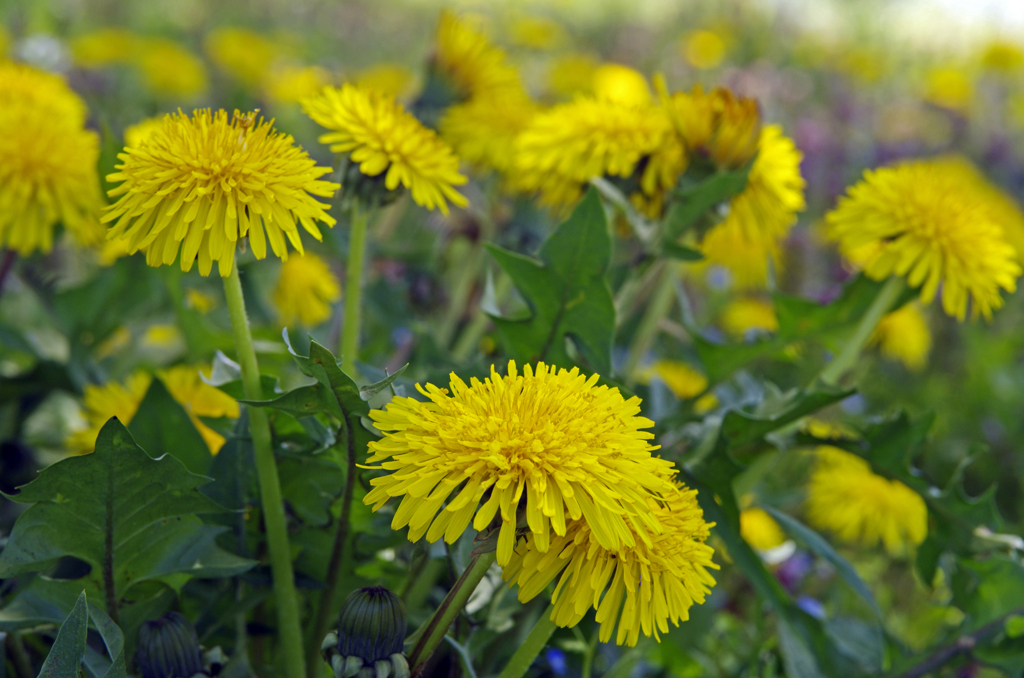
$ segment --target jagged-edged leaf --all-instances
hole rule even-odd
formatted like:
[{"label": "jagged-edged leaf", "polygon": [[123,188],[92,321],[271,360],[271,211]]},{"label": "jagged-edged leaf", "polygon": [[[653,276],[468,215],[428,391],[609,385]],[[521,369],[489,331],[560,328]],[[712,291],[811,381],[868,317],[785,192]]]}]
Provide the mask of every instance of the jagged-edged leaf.
[{"label": "jagged-edged leaf", "polygon": [[[240,365],[218,350],[212,362],[212,369],[209,378],[200,371],[200,379],[205,383],[221,390],[236,400],[245,399],[244,386],[242,382]],[[274,398],[282,393],[278,378],[270,375],[260,374],[261,381],[262,397],[266,401]]]},{"label": "jagged-edged leaf", "polygon": [[222,528],[204,525],[194,514],[222,512],[226,510],[196,490],[210,479],[188,472],[180,461],[168,455],[154,460],[136,445],[128,432],[115,417],[102,427],[94,454],[64,459],[43,470],[38,478],[11,498],[21,503],[34,503],[18,519],[0,558],[0,578],[44,569],[63,556],[75,556],[93,567],[86,580],[92,580],[104,594],[104,601],[116,607],[132,586],[148,580],[160,580],[178,587],[191,576],[226,576],[248,570],[254,563],[220,550],[213,541]]},{"label": "jagged-edged leaf", "polygon": [[76,678],[80,673],[82,661],[84,657],[88,618],[86,593],[82,590],[73,609],[61,626],[55,641],[39,673],[39,678]]},{"label": "jagged-edged leaf", "polygon": [[172,396],[159,378],[154,378],[137,411],[128,425],[128,429],[137,445],[141,447],[151,456],[155,458],[168,454],[179,460],[190,472],[202,475],[207,472],[213,458],[205,442],[185,410]]},{"label": "jagged-edged leaf", "polygon": [[876,617],[881,619],[882,613],[870,590],[850,563],[844,558],[823,538],[816,532],[790,516],[769,506],[762,506],[783,528],[792,538],[817,555],[831,563],[845,582],[852,588],[868,603]]},{"label": "jagged-edged leaf", "polygon": [[110,667],[100,678],[127,678],[124,637],[121,630],[104,611],[89,603],[89,616],[102,638],[110,659]]},{"label": "jagged-edged leaf", "polygon": [[522,364],[540,360],[566,368],[572,368],[576,363],[569,355],[565,345],[566,337],[572,340],[582,356],[596,372],[606,374],[610,371],[612,338],[615,326],[615,310],[612,295],[606,277],[611,255],[611,239],[604,210],[596,190],[591,189],[569,217],[543,244],[536,259],[511,252],[494,245],[488,245],[489,252],[510,277],[530,307],[530,317],[519,319],[491,316],[507,353]]},{"label": "jagged-edged leaf", "polygon": [[[344,411],[349,417],[367,415],[369,411],[369,407],[360,395],[360,389],[353,379],[343,371],[334,355],[328,349],[311,339],[307,357],[300,355],[292,348],[286,328],[283,332],[283,338],[288,350],[303,373],[316,379],[319,384],[326,387],[337,403],[335,410],[339,412]],[[337,418],[344,418],[336,414]]]},{"label": "jagged-edged leaf", "polygon": [[722,381],[744,366],[758,359],[776,354],[786,346],[787,342],[776,335],[760,338],[756,341],[732,344],[717,343],[695,333],[693,335],[694,347],[710,382],[715,383]]},{"label": "jagged-edged leaf", "polygon": [[665,236],[667,241],[672,242],[712,210],[741,192],[745,188],[752,162],[742,168],[734,170],[720,170],[698,181],[688,183],[677,188],[665,219]]},{"label": "jagged-edged leaf", "polygon": [[984,560],[958,558],[951,582],[954,604],[970,617],[966,628],[973,630],[1011,613],[1024,614],[1024,564],[1003,555],[993,555]]},{"label": "jagged-edged leaf", "polygon": [[368,401],[392,384],[408,367],[408,362],[394,373],[387,376],[378,382],[360,387],[360,396],[363,400]]}]

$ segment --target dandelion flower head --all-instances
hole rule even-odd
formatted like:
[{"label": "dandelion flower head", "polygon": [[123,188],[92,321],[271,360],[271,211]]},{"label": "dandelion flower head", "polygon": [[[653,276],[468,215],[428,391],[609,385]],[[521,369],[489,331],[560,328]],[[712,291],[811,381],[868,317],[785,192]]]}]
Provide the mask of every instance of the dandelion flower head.
[{"label": "dandelion flower head", "polygon": [[735,219],[727,219],[712,227],[705,235],[698,248],[705,258],[694,266],[688,267],[691,272],[699,274],[717,265],[729,271],[729,280],[734,288],[745,291],[766,289],[772,272],[777,276],[782,270],[782,261],[780,249],[776,238],[761,234],[751,234],[745,231],[740,221]]},{"label": "dandelion flower head", "polygon": [[413,200],[426,208],[448,213],[448,201],[462,208],[469,203],[454,187],[466,183],[466,177],[459,173],[459,161],[448,145],[432,130],[425,127],[389,95],[346,83],[340,88],[327,87],[317,96],[303,101],[304,111],[318,124],[330,131],[320,137],[321,143],[329,144],[331,152],[349,154],[352,162],[358,164],[363,175],[375,177],[384,173],[384,185],[391,192],[401,185],[410,190]]},{"label": "dandelion flower head", "polygon": [[593,56],[583,53],[571,53],[554,59],[547,74],[547,91],[556,97],[564,99],[579,94],[593,94],[594,73],[600,67],[600,62]]},{"label": "dandelion flower head", "polygon": [[704,374],[686,362],[662,359],[655,362],[642,376],[647,381],[655,377],[661,380],[676,397],[682,400],[691,399],[703,393],[707,388],[709,382]]},{"label": "dandelion flower head", "polygon": [[706,29],[700,29],[690,33],[681,44],[681,51],[690,65],[698,69],[712,69],[722,64],[726,54],[726,42],[718,32]]},{"label": "dandelion flower head", "polygon": [[147,87],[154,93],[165,98],[194,97],[206,90],[208,83],[206,69],[202,61],[197,56],[181,45],[171,40],[160,38],[152,38],[144,40],[135,59]]},{"label": "dandelion flower head", "polygon": [[538,549],[535,534],[530,534],[518,544],[510,563],[503,571],[503,578],[519,585],[519,600],[525,602],[540,594],[558,577],[552,596],[553,609],[551,618],[559,627],[571,627],[578,623],[591,607],[597,611],[596,620],[600,625],[599,640],[609,642],[617,622],[616,644],[635,646],[641,632],[660,641],[660,634],[668,632],[670,621],[677,626],[689,618],[689,608],[694,604],[702,604],[716,581],[707,570],[719,568],[712,560],[713,549],[705,543],[713,524],[706,523],[696,499],[696,491],[678,484],[673,492],[660,501],[649,499],[649,508],[664,528],[648,543],[639,538],[634,539],[636,545],[610,549],[597,540],[588,522],[573,520],[564,536],[553,537],[549,550]]},{"label": "dandelion flower head", "polygon": [[836,208],[826,216],[829,237],[838,242],[841,254],[873,279],[881,280],[893,275],[904,277],[911,287],[921,287],[921,301],[928,304],[937,296],[941,284],[942,307],[947,314],[963,320],[970,304],[972,317],[983,316],[987,319],[1004,303],[999,290],[1014,291],[1021,271],[1014,248],[1008,243],[1002,225],[993,216],[991,203],[971,184],[964,182],[962,170],[941,161],[916,161],[870,171],[840,199]]},{"label": "dandelion flower head", "polygon": [[162,127],[163,123],[162,118],[153,117],[144,119],[139,122],[125,128],[124,133],[124,138],[125,146],[130,147],[138,147],[156,131]]},{"label": "dandelion flower head", "polygon": [[248,29],[233,27],[223,27],[211,31],[205,38],[204,47],[207,54],[215,65],[230,76],[248,87],[255,88],[272,69],[273,63],[287,51],[280,42]]},{"label": "dandelion flower head", "polygon": [[73,58],[76,65],[86,68],[100,68],[117,64],[129,63],[139,47],[139,37],[123,28],[108,27],[79,36],[72,40],[70,45]]},{"label": "dandelion flower head", "polygon": [[923,369],[926,365],[932,342],[928,322],[919,303],[908,303],[901,308],[886,315],[881,319],[871,338],[871,343],[878,345],[883,356],[903,363],[908,369],[916,371]]},{"label": "dandelion flower head", "polygon": [[626,66],[614,63],[606,63],[597,67],[593,73],[593,93],[598,99],[635,106],[646,106],[652,104],[652,98],[650,88],[646,78],[639,72]]},{"label": "dandelion flower head", "polygon": [[759,107],[755,99],[735,96],[730,90],[721,87],[706,93],[699,85],[688,92],[677,92],[669,96],[660,84],[663,102],[676,129],[691,154],[708,158],[716,168],[736,169],[745,166],[759,149],[762,137],[762,127]]},{"label": "dandelion flower head", "polygon": [[332,84],[332,77],[329,71],[319,66],[308,66],[292,64],[281,64],[273,68],[262,80],[262,88],[267,99],[274,102],[297,103],[320,92],[324,87]]},{"label": "dandelion flower head", "polygon": [[332,170],[319,166],[286,134],[276,133],[270,123],[254,114],[229,116],[223,109],[213,114],[209,109],[195,111],[191,117],[181,112],[164,117],[162,126],[138,147],[128,147],[118,157],[122,162],[107,180],[122,183],[107,194],[120,199],[107,209],[103,222],[114,222],[107,239],[126,239],[131,253],[143,250],[150,266],[171,265],[181,251],[181,269],[188,272],[198,257],[200,274],[208,275],[215,260],[223,277],[231,273],[237,240],[247,236],[256,258],[265,258],[267,238],[275,255],[287,260],[287,241],[301,253],[303,249],[296,221],[317,240],[323,239],[315,221],[333,226],[335,220],[325,212],[329,206],[312,196],[329,198],[339,185],[317,179]]},{"label": "dandelion flower head", "polygon": [[416,84],[416,76],[410,69],[402,64],[383,62],[363,69],[354,74],[352,83],[365,89],[377,91],[393,96],[397,100],[401,100],[410,95]]},{"label": "dandelion flower head", "polygon": [[36,251],[49,252],[53,246],[53,232],[58,221],[80,244],[91,245],[101,241],[104,232],[97,218],[103,202],[96,166],[99,153],[99,139],[95,133],[85,128],[86,107],[79,97],[58,77],[23,65],[0,62],[0,126],[8,132],[0,136],[0,248],[9,248],[24,256]]},{"label": "dandelion flower head", "polygon": [[521,87],[519,74],[506,60],[505,52],[491,43],[488,37],[466,17],[460,17],[447,10],[442,12],[437,29],[435,51],[432,64],[453,85],[462,100],[476,96],[493,94],[495,91]]},{"label": "dandelion flower head", "polygon": [[755,298],[745,297],[730,302],[723,311],[720,320],[720,324],[725,332],[731,336],[742,339],[749,331],[772,332],[778,331],[778,320],[771,302]]},{"label": "dandelion flower head", "polygon": [[836,447],[822,446],[817,448],[815,466],[809,481],[806,508],[808,521],[819,528],[833,532],[844,542],[862,544],[871,548],[881,542],[890,553],[897,554],[905,552],[909,546],[920,544],[927,536],[927,508],[921,496],[900,482],[884,478],[873,473],[867,461]]},{"label": "dandelion flower head", "polygon": [[294,256],[282,263],[277,284],[272,295],[281,321],[287,327],[297,322],[308,328],[315,327],[329,318],[332,312],[331,305],[342,297],[340,284],[325,261],[314,254],[308,253],[301,256]]},{"label": "dandelion flower head", "polygon": [[441,137],[450,144],[461,159],[475,166],[492,169],[506,175],[512,168],[515,156],[515,140],[541,109],[524,94],[513,94],[506,96],[482,96],[447,108],[439,123]]},{"label": "dandelion flower head", "polygon": [[370,443],[370,462],[391,473],[372,480],[373,488],[363,500],[378,510],[392,497],[403,497],[391,524],[395,530],[410,525],[409,539],[454,542],[471,522],[476,530],[484,530],[498,517],[497,562],[503,566],[510,561],[522,515],[539,551],[547,551],[553,536],[565,536],[570,521],[585,521],[597,542],[612,551],[650,541],[661,527],[647,500],[673,491],[667,477],[672,464],[652,455],[650,420],[639,416],[639,398],[624,399],[617,389],[597,385],[598,376],[584,377],[576,367],[569,371],[540,363],[534,369],[527,364],[521,374],[510,361],[507,376],[499,375],[492,365],[491,376],[482,382],[474,378],[469,385],[452,373],[449,391],[430,384],[417,388],[429,401],[400,397],[392,399],[385,410],[372,410],[371,417],[385,437]]},{"label": "dandelion flower head", "polygon": [[751,507],[742,510],[740,514],[740,533],[743,539],[753,548],[759,551],[769,551],[785,543],[785,535],[775,519],[763,509],[758,507]]}]

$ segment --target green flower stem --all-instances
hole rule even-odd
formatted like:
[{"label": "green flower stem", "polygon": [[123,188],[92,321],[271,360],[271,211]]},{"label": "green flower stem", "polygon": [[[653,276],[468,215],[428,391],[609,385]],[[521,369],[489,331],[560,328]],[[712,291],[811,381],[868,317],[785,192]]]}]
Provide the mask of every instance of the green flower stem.
[{"label": "green flower stem", "polygon": [[[492,320],[482,309],[478,309],[474,317],[461,333],[452,351],[453,358],[458,362],[466,361],[476,348]],[[498,278],[495,284],[495,297],[500,304],[512,290],[512,282],[509,276],[502,274]]]},{"label": "green flower stem", "polygon": [[351,226],[346,271],[346,286],[344,292],[344,310],[340,351],[345,371],[354,379],[358,378],[357,366],[361,318],[362,291],[366,253],[366,241],[369,217],[369,212],[359,206],[357,202],[353,202],[350,218]]},{"label": "green flower stem", "polygon": [[527,671],[536,657],[545,646],[556,627],[555,622],[551,620],[554,605],[549,605],[540,617],[527,637],[513,655],[498,678],[521,678]]},{"label": "green flower stem", "polygon": [[453,243],[451,250],[452,263],[457,267],[449,305],[437,333],[438,346],[446,347],[450,344],[459,321],[464,315],[467,305],[484,263],[484,250],[481,243]]},{"label": "green flower stem", "polygon": [[635,371],[643,356],[650,348],[656,338],[661,321],[669,314],[672,309],[675,298],[674,278],[672,267],[665,264],[655,283],[655,288],[630,346],[624,371],[624,376],[627,386],[631,386],[636,380]]},{"label": "green flower stem", "polygon": [[[285,675],[289,678],[305,678],[305,669],[299,612],[286,525],[285,512],[275,458],[273,453],[268,415],[266,409],[249,407],[248,411],[250,432],[252,440],[272,570],[275,605],[278,613],[278,635],[285,665]],[[248,400],[263,400],[260,375],[245,306],[237,265],[234,264],[229,277],[223,279],[225,295],[241,371],[244,391]]]},{"label": "green flower stem", "polygon": [[840,352],[820,373],[819,378],[825,384],[837,384],[842,376],[855,364],[861,352],[874,332],[883,316],[891,310],[905,288],[902,278],[894,276],[889,278],[879,291],[876,297],[857,325],[853,333]]},{"label": "green flower stem", "polygon": [[449,592],[439,607],[426,623],[423,631],[409,656],[412,678],[417,678],[422,675],[428,661],[465,605],[471,595],[496,559],[496,551],[475,556]]}]

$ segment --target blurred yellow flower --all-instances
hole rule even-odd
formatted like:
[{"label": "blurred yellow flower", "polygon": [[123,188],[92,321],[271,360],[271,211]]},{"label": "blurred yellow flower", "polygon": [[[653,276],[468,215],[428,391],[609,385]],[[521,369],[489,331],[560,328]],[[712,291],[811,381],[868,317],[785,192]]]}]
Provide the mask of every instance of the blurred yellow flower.
[{"label": "blurred yellow flower", "polygon": [[687,35],[682,44],[683,55],[691,66],[700,69],[712,69],[722,64],[726,51],[726,43],[722,36],[712,30],[696,30]]},{"label": "blurred yellow flower", "polygon": [[211,31],[206,37],[204,43],[206,54],[217,67],[247,87],[255,89],[271,69],[275,61],[283,55],[286,51],[280,43],[252,30],[235,27],[223,27]]},{"label": "blurred yellow flower", "polygon": [[931,70],[926,74],[924,99],[933,104],[965,114],[971,103],[974,93],[974,85],[970,78],[962,69],[955,67],[939,67]]},{"label": "blurred yellow flower", "polygon": [[184,97],[191,98],[205,91],[207,87],[207,77],[205,67],[200,59],[176,42],[165,39],[146,39],[136,58],[136,62],[142,74],[147,87],[159,96],[170,98]]},{"label": "blurred yellow flower", "polygon": [[695,397],[706,391],[708,384],[708,378],[698,370],[685,362],[670,360],[657,360],[641,377],[646,382],[655,377],[659,378],[679,400],[687,400]]},{"label": "blurred yellow flower", "polygon": [[[597,385],[598,374],[587,378],[576,368],[569,371],[540,363],[519,373],[514,362],[508,364],[508,376],[500,376],[492,366],[490,377],[482,382],[473,377],[469,385],[451,373],[450,391],[430,384],[417,388],[429,401],[395,396],[384,410],[374,410],[369,414],[384,437],[369,443],[369,462],[390,473],[370,480],[373,488],[363,500],[377,511],[392,497],[403,497],[391,524],[395,531],[409,525],[409,539],[455,542],[471,523],[477,531],[500,524],[497,542],[497,564],[504,566],[512,560],[520,516],[524,516],[538,552],[548,552],[552,538],[567,537],[569,521],[585,522],[597,545],[612,551],[648,544],[663,527],[650,508],[649,500],[672,494],[671,463],[652,455],[651,434],[643,430],[654,424],[640,415],[639,398],[624,399],[618,389]],[[560,548],[549,551],[556,560]]]},{"label": "blurred yellow flower", "polygon": [[80,244],[93,245],[102,241],[103,231],[97,218],[103,202],[96,166],[99,154],[99,138],[95,133],[84,128],[86,109],[84,104],[60,77],[10,62],[0,62],[0,129],[6,130],[0,137],[0,248],[8,248],[26,256],[37,251],[45,253],[52,249],[54,228],[59,221]]},{"label": "blurred yellow flower", "polygon": [[300,254],[303,249],[296,221],[319,241],[322,237],[315,221],[320,220],[332,227],[336,221],[325,210],[330,206],[312,197],[331,197],[339,185],[317,179],[332,169],[318,166],[288,135],[279,133],[254,113],[246,115],[196,110],[191,118],[181,112],[164,117],[163,125],[137,148],[126,148],[117,172],[108,176],[110,182],[123,182],[107,194],[120,200],[107,208],[103,222],[114,222],[107,239],[127,239],[130,252],[145,251],[149,266],[171,265],[181,249],[180,268],[188,272],[198,257],[200,274],[208,275],[217,260],[221,276],[227,277],[232,270],[237,239],[247,236],[256,258],[265,258],[267,238],[275,255],[287,260],[285,237]]},{"label": "blurred yellow flower", "polygon": [[139,37],[127,30],[114,27],[107,27],[74,38],[70,43],[71,52],[75,64],[85,68],[100,68],[112,65],[130,63],[134,58],[141,45]]},{"label": "blurred yellow flower", "polygon": [[217,454],[225,442],[225,438],[201,421],[200,417],[218,418],[225,417],[236,419],[241,415],[238,402],[219,389],[204,383],[200,377],[200,366],[179,365],[168,369],[158,371],[157,375],[167,388],[172,397],[184,408],[212,454]]},{"label": "blurred yellow flower", "polygon": [[999,289],[1013,292],[1021,270],[1015,249],[1007,242],[1002,225],[995,220],[991,205],[976,186],[964,181],[964,170],[946,160],[914,161],[866,172],[862,181],[850,188],[826,219],[829,237],[838,242],[840,253],[874,280],[882,280],[892,275],[905,277],[911,287],[921,287],[921,302],[930,303],[942,287],[942,307],[947,314],[963,320],[970,302],[972,317],[983,316],[987,319],[1003,304]]},{"label": "blurred yellow flower", "polygon": [[588,54],[578,53],[573,53],[556,58],[550,65],[547,77],[547,87],[551,94],[558,98],[569,98],[577,94],[593,94],[594,73],[601,64],[596,58]]},{"label": "blurred yellow flower", "polygon": [[142,344],[156,348],[165,349],[180,345],[183,341],[183,335],[176,325],[170,324],[155,324],[148,327],[144,333],[141,339]]},{"label": "blurred yellow flower", "polygon": [[147,118],[137,123],[129,126],[124,130],[124,138],[125,146],[137,148],[147,139],[151,136],[153,132],[161,127],[163,123],[162,118]]},{"label": "blurred yellow flower", "polygon": [[994,40],[986,45],[982,52],[980,61],[983,68],[999,73],[1008,74],[1018,71],[1024,64],[1024,51],[1017,43],[1001,40]]},{"label": "blurred yellow flower", "polygon": [[756,507],[743,509],[740,514],[740,533],[743,539],[753,548],[759,551],[768,551],[782,545],[786,540],[785,534],[775,519],[763,509]]},{"label": "blurred yellow flower", "polygon": [[708,392],[696,400],[693,404],[693,411],[697,414],[704,414],[713,410],[719,406],[720,402],[717,396],[714,392]]},{"label": "blurred yellow flower", "polygon": [[503,570],[503,577],[519,585],[519,601],[525,602],[540,594],[561,574],[550,599],[554,607],[550,617],[560,628],[577,625],[592,607],[596,610],[600,642],[609,642],[617,622],[616,643],[636,646],[641,631],[660,642],[660,634],[669,632],[669,620],[676,626],[689,618],[689,608],[694,604],[702,604],[716,582],[708,570],[719,568],[712,560],[713,549],[705,543],[713,524],[706,523],[696,499],[696,491],[679,484],[660,501],[648,499],[649,507],[662,526],[662,530],[646,539],[633,528],[635,545],[610,549],[594,536],[590,523],[573,520],[564,536],[555,536],[549,549],[538,549],[536,534],[530,533],[517,547],[510,563]]},{"label": "blurred yellow flower", "polygon": [[101,360],[105,358],[119,353],[125,350],[130,344],[132,339],[132,335],[129,329],[122,325],[113,331],[110,335],[97,345],[95,352],[95,356],[97,360]]},{"label": "blurred yellow flower", "polygon": [[324,68],[317,66],[305,66],[293,64],[283,64],[275,67],[266,74],[262,82],[262,89],[268,100],[274,102],[297,103],[320,92],[324,87],[332,84],[331,74]]},{"label": "blurred yellow flower", "polygon": [[699,246],[705,260],[690,268],[697,273],[705,272],[709,266],[720,266],[729,271],[732,286],[739,290],[754,290],[765,289],[768,284],[770,270],[777,274],[781,272],[782,265],[777,238],[767,235],[747,233],[738,220],[726,220],[711,228],[705,235]]},{"label": "blurred yellow flower", "polygon": [[549,18],[534,16],[522,16],[511,21],[508,29],[509,39],[512,45],[540,50],[551,50],[563,44],[566,40],[565,31],[559,23]]},{"label": "blurred yellow flower", "polygon": [[308,328],[316,327],[331,316],[331,304],[339,300],[341,296],[341,287],[327,263],[314,254],[308,253],[302,256],[292,257],[282,264],[273,297],[282,324],[289,326],[297,322]]},{"label": "blurred yellow flower", "polygon": [[539,192],[541,203],[557,207],[572,204],[579,196],[586,181],[594,177],[630,177],[641,159],[658,149],[670,131],[669,120],[654,107],[640,107],[589,98],[579,98],[572,102],[558,105],[535,116],[529,125],[516,139],[515,184],[523,192]]},{"label": "blurred yellow flower", "polygon": [[766,332],[774,332],[778,330],[778,321],[772,303],[761,299],[748,297],[737,299],[729,303],[723,311],[720,320],[721,328],[728,334],[736,338],[743,338],[751,329]]},{"label": "blurred yellow flower", "polygon": [[881,542],[889,553],[900,554],[921,543],[927,535],[927,508],[921,496],[900,482],[884,478],[873,473],[868,463],[859,457],[835,447],[823,446],[817,448],[815,466],[809,482],[806,508],[808,521],[816,527],[834,532],[843,541],[872,547]]},{"label": "blurred yellow flower", "polygon": [[926,318],[919,304],[911,302],[901,308],[886,315],[881,319],[871,338],[870,344],[877,344],[885,357],[901,362],[910,370],[920,370],[925,367],[931,347],[931,335]]},{"label": "blurred yellow flower", "polygon": [[623,65],[612,63],[606,63],[599,66],[594,70],[592,90],[597,99],[630,106],[644,107],[652,103],[651,91],[647,80],[640,72]]},{"label": "blurred yellow flower", "polygon": [[501,90],[521,88],[521,84],[518,72],[506,62],[506,53],[491,43],[487,36],[466,18],[457,16],[448,10],[443,10],[437,29],[435,50],[432,62],[433,67],[452,84],[462,99],[483,95],[489,95]]},{"label": "blurred yellow flower", "polygon": [[352,79],[352,83],[364,89],[378,91],[392,96],[396,99],[400,100],[409,95],[416,81],[416,77],[412,71],[404,65],[392,63],[379,63],[359,71]]},{"label": "blurred yellow flower", "polygon": [[683,140],[689,153],[708,158],[718,168],[736,169],[746,165],[764,142],[759,106],[755,100],[737,96],[727,89],[720,87],[706,93],[700,85],[696,86],[689,92],[677,92],[669,96],[661,84],[663,103],[676,130]]},{"label": "blurred yellow flower", "polygon": [[452,146],[459,158],[477,167],[492,169],[506,175],[512,168],[515,157],[515,139],[526,128],[540,108],[524,95],[475,97],[467,102],[448,107],[439,122],[439,131],[442,138]]},{"label": "blurred yellow flower", "polygon": [[459,173],[459,161],[448,145],[432,130],[425,127],[389,95],[345,83],[340,89],[328,87],[318,96],[303,101],[303,109],[315,122],[331,131],[320,136],[319,141],[330,146],[331,152],[348,154],[364,175],[375,177],[385,172],[384,184],[388,191],[395,191],[400,185],[410,190],[413,200],[426,208],[448,213],[448,201],[460,207],[466,207],[468,200],[453,187],[466,183],[466,177]]},{"label": "blurred yellow flower", "polygon": [[87,384],[84,388],[82,404],[87,425],[84,429],[71,433],[66,439],[65,444],[71,454],[84,455],[94,451],[97,436],[105,423],[112,417],[117,417],[123,425],[127,426],[137,411],[152,380],[151,375],[143,371],[137,371],[127,377],[123,383],[112,381],[102,385]]},{"label": "blurred yellow flower", "polygon": [[951,173],[956,175],[961,186],[975,191],[984,207],[992,219],[1002,227],[1004,237],[1015,250],[1018,262],[1024,263],[1024,215],[1018,202],[1008,193],[989,181],[973,164],[960,156],[948,156],[934,160],[943,165]]},{"label": "blurred yellow flower", "polygon": [[217,301],[215,297],[211,295],[194,288],[188,288],[185,293],[185,302],[187,307],[191,308],[204,315],[216,307]]}]

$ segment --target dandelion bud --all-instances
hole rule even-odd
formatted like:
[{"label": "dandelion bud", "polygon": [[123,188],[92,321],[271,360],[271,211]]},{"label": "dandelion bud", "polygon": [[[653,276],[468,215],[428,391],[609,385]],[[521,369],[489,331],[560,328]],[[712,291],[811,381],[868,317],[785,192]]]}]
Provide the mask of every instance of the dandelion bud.
[{"label": "dandelion bud", "polygon": [[322,646],[326,661],[331,665],[335,678],[409,678],[409,667],[402,650],[407,627],[405,610],[400,598],[384,587],[360,588],[350,594],[340,610],[337,634],[329,633],[324,639]]},{"label": "dandelion bud", "polygon": [[191,678],[197,674],[205,675],[202,663],[200,646],[196,632],[190,621],[177,612],[172,612],[159,619],[143,623],[139,629],[136,659],[142,678]]}]

